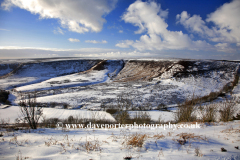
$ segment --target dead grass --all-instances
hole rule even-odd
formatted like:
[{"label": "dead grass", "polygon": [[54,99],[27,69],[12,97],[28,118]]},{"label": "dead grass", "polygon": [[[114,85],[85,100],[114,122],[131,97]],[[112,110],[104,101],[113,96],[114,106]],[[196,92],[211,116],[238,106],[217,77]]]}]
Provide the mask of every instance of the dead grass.
[{"label": "dead grass", "polygon": [[240,133],[240,126],[237,128],[233,128],[231,125],[229,128],[221,131],[221,133],[226,133],[230,134],[235,133]]},{"label": "dead grass", "polygon": [[17,138],[17,136],[15,136],[9,140],[9,144],[13,144],[19,146],[23,146],[29,143],[29,141],[30,140],[26,139],[19,141]]},{"label": "dead grass", "polygon": [[176,112],[175,117],[175,121],[178,122],[191,122],[196,120],[196,116],[192,113],[195,111],[196,107],[193,105],[189,105],[185,103],[185,104],[178,105],[178,110]]},{"label": "dead grass", "polygon": [[196,146],[195,151],[195,155],[199,157],[202,157],[203,155],[203,154],[198,146],[197,148]]},{"label": "dead grass", "polygon": [[47,141],[46,140],[45,145],[49,147],[49,146],[54,145],[60,144],[58,142],[58,140],[57,140],[52,137]]},{"label": "dead grass", "polygon": [[91,141],[86,137],[86,141],[84,143],[80,143],[79,146],[82,148],[88,153],[91,151],[100,151],[100,153],[102,149],[101,147],[102,143],[100,143],[100,141],[94,137],[94,139],[95,140]]},{"label": "dead grass", "polygon": [[202,136],[196,135],[193,133],[182,133],[175,135],[179,137],[180,138],[174,139],[173,140],[178,142],[179,144],[184,145],[188,142],[195,141],[202,141],[200,140],[208,141],[208,140],[207,138]]},{"label": "dead grass", "polygon": [[157,139],[162,139],[166,137],[162,134],[156,134],[152,136],[154,137],[152,138]]},{"label": "dead grass", "polygon": [[134,147],[142,147],[144,142],[147,138],[147,135],[145,134],[135,133],[137,134],[133,134],[128,137],[126,141],[126,144],[129,145],[133,146]]}]

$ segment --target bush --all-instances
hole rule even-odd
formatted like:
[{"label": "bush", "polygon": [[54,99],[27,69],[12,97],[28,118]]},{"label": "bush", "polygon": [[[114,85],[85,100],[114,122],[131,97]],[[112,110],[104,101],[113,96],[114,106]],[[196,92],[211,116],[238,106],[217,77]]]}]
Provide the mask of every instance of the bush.
[{"label": "bush", "polygon": [[115,118],[116,118],[117,122],[121,123],[122,124],[128,124],[130,120],[130,116],[128,112],[129,111],[123,110],[125,111],[118,112]]},{"label": "bush", "polygon": [[[82,127],[87,127],[87,124],[88,126],[91,121],[91,124],[111,124],[115,124],[115,122],[109,120],[103,119],[95,119],[91,118],[91,119],[75,117],[73,116],[69,116],[68,118],[64,119],[52,118],[48,119],[44,119],[41,124],[40,122],[39,125],[40,126],[48,127],[53,128],[55,128],[57,124],[58,123],[62,123],[62,127],[65,128],[66,126],[66,124],[81,124],[84,126]],[[79,126],[76,126],[76,128],[79,128]],[[101,125],[99,126],[101,129]]]},{"label": "bush", "polygon": [[69,107],[70,106],[66,103],[64,103],[63,106],[64,109],[68,109]]},{"label": "bush", "polygon": [[149,114],[150,113],[144,112],[143,112],[139,111],[141,112],[136,112],[136,113],[132,119],[131,118],[132,123],[136,122],[138,124],[145,124],[143,123],[148,124],[151,122],[151,118]]},{"label": "bush", "polygon": [[167,106],[164,104],[162,103],[158,105],[157,108],[158,110],[163,111],[169,111]]},{"label": "bush", "polygon": [[0,90],[0,103],[9,104],[11,103],[8,101],[8,99],[10,93],[9,92],[4,90]]},{"label": "bush", "polygon": [[111,108],[110,110],[110,108],[106,110],[107,113],[114,114],[118,112],[118,110],[116,109]]},{"label": "bush", "polygon": [[55,102],[51,102],[49,106],[52,108],[55,108],[57,105],[57,103]]},{"label": "bush", "polygon": [[234,114],[236,110],[236,106],[235,108],[236,104],[235,101],[232,99],[228,100],[227,98],[226,101],[221,103],[220,106],[220,120],[226,122],[232,120],[233,120]]},{"label": "bush", "polygon": [[215,104],[211,104],[204,107],[200,107],[199,109],[200,109],[202,115],[201,120],[204,122],[215,122],[216,120],[217,106]]},{"label": "bush", "polygon": [[60,121],[58,118],[52,118],[48,119],[43,119],[42,123],[38,124],[42,127],[44,127],[55,128],[57,123]]},{"label": "bush", "polygon": [[175,116],[175,120],[178,122],[191,122],[196,120],[196,116],[194,115],[193,114],[193,113],[195,109],[194,105],[190,105],[182,104],[183,105],[178,105],[178,110],[176,112]]},{"label": "bush", "polygon": [[67,120],[69,124],[70,123],[74,123],[75,120],[73,116],[69,116]]},{"label": "bush", "polygon": [[[36,102],[36,94],[35,92],[32,99],[30,98],[31,96],[29,93],[27,101],[26,99],[19,102],[20,108],[20,112],[22,116],[22,120],[23,122],[27,121],[31,129],[37,129],[38,124],[39,120],[41,117],[43,113],[42,107],[38,106]],[[23,99],[24,99],[23,95],[22,98]]]}]

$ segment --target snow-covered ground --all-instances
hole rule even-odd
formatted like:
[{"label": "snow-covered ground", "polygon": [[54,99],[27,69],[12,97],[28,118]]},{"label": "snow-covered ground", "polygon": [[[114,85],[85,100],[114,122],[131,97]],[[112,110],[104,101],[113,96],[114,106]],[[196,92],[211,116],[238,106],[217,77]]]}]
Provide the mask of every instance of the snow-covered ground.
[{"label": "snow-covered ground", "polygon": [[[235,147],[239,146],[240,122],[235,120],[234,122],[222,123],[218,123],[209,126],[207,125],[201,124],[201,128],[189,129],[191,128],[167,129],[165,130],[161,128],[155,129],[153,130],[145,128],[128,130],[124,128],[110,129],[71,129],[63,131],[60,129],[39,129],[35,130],[30,133],[24,133],[24,131],[10,132],[3,132],[3,136],[0,140],[0,159],[8,160],[20,158],[25,159],[51,159],[55,160],[64,159],[76,159],[87,160],[91,159],[98,160],[102,159],[111,160],[121,160],[125,157],[132,157],[132,159],[156,160],[157,159],[172,159],[176,160],[183,159],[189,160],[196,159],[217,159],[221,160],[223,159],[240,160],[240,150],[235,148]],[[130,144],[132,137],[137,134],[140,136],[144,136],[142,143],[142,147],[135,147]],[[188,137],[185,144],[181,146],[180,141],[183,141],[181,135]],[[221,148],[227,149],[227,152],[221,152]],[[201,157],[196,156],[197,150],[199,151],[199,156]]]},{"label": "snow-covered ground", "polygon": [[[155,128],[126,128],[96,129],[86,128],[78,129],[74,128],[63,130],[60,128],[50,129],[52,128],[40,128],[36,130],[32,130],[31,133],[24,131],[7,132],[3,130],[1,132],[3,136],[0,139],[0,159],[7,160],[20,158],[25,159],[57,159],[76,159],[87,160],[91,159],[96,160],[104,159],[108,160],[117,159],[121,160],[127,157],[132,157],[132,159],[152,160],[161,159],[171,159],[175,160],[182,159],[186,160],[199,159],[221,160],[223,159],[240,160],[240,154],[239,146],[240,138],[240,120],[237,121],[212,123],[212,125],[200,123],[199,127],[191,128]],[[97,112],[76,110],[68,110],[52,108],[44,108],[44,115],[48,118],[66,118],[70,115],[91,118]],[[15,119],[18,115],[18,106],[11,106],[0,110],[1,118],[6,118]],[[158,120],[159,116],[165,120],[173,120],[174,112],[152,111],[148,112],[152,119]],[[240,93],[240,83],[233,89],[233,96],[238,96]],[[104,112],[98,112],[103,118],[112,119],[112,116]],[[184,135],[187,142],[183,145],[179,144],[184,141]],[[196,123],[183,123],[184,126],[194,124]],[[137,138],[145,137],[135,142],[134,137]],[[129,113],[132,115],[136,114],[136,110]],[[221,147],[228,151],[222,153]],[[131,142],[134,142],[140,146],[134,146]],[[240,104],[238,104],[237,108],[240,108]]]},{"label": "snow-covered ground", "polygon": [[[47,119],[54,118],[62,119],[66,119],[70,116],[77,117],[83,119],[92,119],[92,118],[104,120],[115,121],[115,120],[110,114],[103,111],[92,111],[75,109],[71,109],[67,110],[68,109],[47,108],[43,108],[43,117]],[[0,115],[1,119],[7,121],[5,122],[15,123],[15,120],[18,118],[22,118],[19,106],[8,106],[10,107],[2,108],[0,110]]]},{"label": "snow-covered ground", "polygon": [[[81,118],[93,118],[114,121],[114,117],[104,111],[90,111],[85,109],[98,108],[103,103],[108,102],[111,106],[120,94],[124,98],[131,99],[136,105],[140,105],[151,102],[153,110],[159,104],[163,102],[173,108],[169,108],[170,112],[154,110],[147,111],[152,120],[170,121],[174,120],[174,116],[176,109],[175,105],[179,100],[183,100],[194,95],[198,95],[202,96],[208,94],[213,91],[219,91],[226,84],[233,80],[236,65],[229,65],[232,69],[226,68],[228,64],[224,62],[214,62],[215,65],[220,65],[219,70],[212,69],[208,62],[202,66],[198,66],[200,62],[195,62],[189,73],[195,73],[196,70],[210,70],[204,74],[179,78],[172,77],[174,70],[178,70],[180,67],[173,67],[160,76],[151,79],[152,74],[152,70],[151,66],[145,65],[139,67],[132,65],[121,72],[122,67],[122,61],[107,61],[102,69],[84,72],[101,61],[91,61],[79,62],[81,61],[62,62],[47,60],[45,65],[29,60],[23,63],[30,63],[6,78],[0,80],[0,86],[4,89],[9,89],[16,88],[11,93],[9,100],[16,104],[20,98],[19,91],[28,93],[35,90],[37,91],[37,102],[46,103],[54,102],[70,104],[73,109],[51,108],[43,108],[43,115],[46,119],[51,118],[67,119],[70,116]],[[117,159],[121,160],[125,157],[132,157],[132,159],[144,159],[148,160],[163,159],[190,159],[223,159],[240,160],[240,154],[239,146],[240,138],[240,121],[238,120],[224,123],[220,122],[209,124],[200,123],[200,128],[156,128],[152,129],[146,128],[124,128],[98,129],[86,128],[78,129],[40,128],[29,133],[25,130],[14,131],[2,129],[0,131],[0,159],[65,159],[97,160],[104,159],[110,160]],[[0,105],[0,119],[6,122],[14,123],[16,118],[19,118],[20,110],[17,105]],[[2,75],[12,71],[8,61],[2,70]],[[227,96],[240,96],[240,81],[233,91],[233,95]],[[142,78],[152,81],[143,81],[139,80],[139,74]],[[235,114],[239,113],[240,106],[239,102],[236,106],[238,110]],[[129,111],[131,116],[135,115],[137,111]],[[184,123],[183,126],[191,125],[196,123]],[[144,69],[144,73],[139,72],[139,68]],[[222,152],[221,148],[227,149],[227,152]],[[134,78],[138,79],[138,81],[130,81]],[[218,99],[212,103],[219,103]],[[131,142],[140,146],[134,146]],[[22,61],[17,61],[13,63],[19,63]],[[187,140],[185,144],[183,137]],[[120,78],[116,77],[121,73]],[[158,70],[153,72],[163,72]],[[129,74],[124,74],[126,70]],[[169,64],[175,63],[175,60]],[[123,79],[128,82],[122,82]]]}]

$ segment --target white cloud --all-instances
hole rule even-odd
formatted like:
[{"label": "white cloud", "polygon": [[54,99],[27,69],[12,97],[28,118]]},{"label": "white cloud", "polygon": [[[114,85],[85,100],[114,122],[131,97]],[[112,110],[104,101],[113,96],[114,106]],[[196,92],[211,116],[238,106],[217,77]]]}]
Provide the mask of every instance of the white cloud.
[{"label": "white cloud", "polygon": [[11,31],[6,29],[1,28],[0,29],[0,30],[5,31]]},{"label": "white cloud", "polygon": [[177,15],[176,17],[178,21],[176,22],[179,23],[183,24],[185,28],[189,29],[190,31],[199,33],[201,35],[207,35],[211,36],[214,35],[213,31],[208,28],[205,23],[199,15],[195,15],[191,17],[190,16],[186,11],[181,12],[183,13]]},{"label": "white cloud", "polygon": [[99,43],[106,44],[108,42],[105,40],[100,41],[92,40],[88,40],[84,41],[87,43],[91,43],[95,44]]},{"label": "white cloud", "polygon": [[102,40],[101,44],[102,43],[104,44],[109,43],[105,40]]},{"label": "white cloud", "polygon": [[56,34],[60,34],[64,35],[64,34],[63,30],[59,27],[58,27],[53,31],[55,35]]},{"label": "white cloud", "polygon": [[126,48],[131,46],[135,48],[140,51],[149,50],[154,50],[185,49],[196,50],[205,49],[207,50],[213,47],[204,41],[192,41],[188,35],[182,33],[182,31],[171,31],[167,30],[168,24],[164,21],[168,14],[168,10],[162,10],[160,5],[154,2],[148,2],[136,1],[135,3],[131,4],[127,10],[122,17],[125,22],[130,23],[139,28],[135,33],[138,34],[146,32],[146,34],[142,35],[139,40],[134,41],[128,40],[122,41],[115,45],[119,47]]},{"label": "white cloud", "polygon": [[[185,11],[184,11],[180,14],[177,15],[178,24],[179,23],[180,23],[186,28],[190,30],[191,32],[196,33],[202,36],[203,37],[207,38],[211,41],[216,42],[220,42],[221,44],[226,43],[236,43],[236,46],[240,41],[240,21],[239,17],[240,13],[240,0],[233,0],[232,2],[228,3],[226,3],[219,8],[214,12],[208,15],[208,17],[205,21],[198,15],[193,15],[192,17]],[[210,28],[206,25],[210,22],[211,22],[215,25],[211,28]]]},{"label": "white cloud", "polygon": [[215,46],[217,50],[218,51],[230,53],[232,53],[236,50],[232,48],[229,43],[219,43],[215,45]]},{"label": "white cloud", "polygon": [[125,40],[123,41],[122,41],[119,43],[114,46],[116,46],[122,48],[129,48],[132,44],[133,46],[134,41],[130,40]]},{"label": "white cloud", "polygon": [[119,33],[123,33],[123,30],[119,30]]},{"label": "white cloud", "polygon": [[[131,58],[141,57],[145,57],[153,55],[151,54],[147,52],[148,53],[143,53],[136,51],[130,51],[126,52],[118,51],[111,51],[109,52],[103,52],[97,53],[93,53],[86,55],[89,57],[99,57],[104,58],[102,57],[111,58],[124,58],[129,57],[127,58],[133,57]],[[75,54],[75,56],[85,56],[82,54]]]},{"label": "white cloud", "polygon": [[4,9],[9,10],[10,8],[15,6],[28,11],[34,14],[39,14],[41,19],[47,19],[51,18],[58,19],[62,27],[66,28],[70,31],[79,33],[90,32],[88,31],[98,32],[102,30],[103,25],[106,21],[104,18],[104,16],[111,12],[115,7],[117,0],[110,0],[112,1],[106,0],[5,0],[1,5]]},{"label": "white cloud", "polygon": [[80,42],[80,40],[79,39],[69,38],[68,40],[71,42]]}]

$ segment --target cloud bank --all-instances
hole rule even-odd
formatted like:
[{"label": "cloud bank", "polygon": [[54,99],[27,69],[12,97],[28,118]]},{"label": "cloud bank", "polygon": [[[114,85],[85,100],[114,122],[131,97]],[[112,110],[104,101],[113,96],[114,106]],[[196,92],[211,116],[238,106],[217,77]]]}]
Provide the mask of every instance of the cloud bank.
[{"label": "cloud bank", "polygon": [[185,50],[174,51],[170,50],[166,51],[161,51],[161,55],[160,56],[158,51],[140,51],[134,50],[124,51],[116,49],[93,48],[70,49],[56,48],[48,48],[30,47],[8,46],[0,46],[0,59],[5,59],[28,58],[33,58],[56,57],[77,57],[100,58],[154,58],[189,58],[189,55],[191,55],[191,58],[202,59],[217,59],[240,60],[238,54],[231,54],[222,52],[222,54],[217,53],[215,54],[209,54],[209,52],[205,52],[203,51],[200,53],[196,51],[190,52],[189,52]]},{"label": "cloud bank", "polygon": [[[155,2],[151,1],[145,2],[137,1],[130,5],[122,17],[122,20],[127,23],[130,23],[139,28],[134,34],[142,34],[139,40],[123,40],[116,44],[117,47],[126,48],[132,47],[140,51],[144,51],[147,50],[151,51],[174,50],[179,50],[212,51],[235,52],[236,48],[232,47],[230,43],[234,43],[240,48],[240,21],[238,16],[240,15],[240,0],[235,0],[230,3],[226,3],[214,12],[208,15],[208,17],[205,22],[200,16],[196,15],[190,16],[186,10],[176,16],[177,22],[183,25],[186,29],[190,31],[191,35],[185,34],[181,31],[172,31],[168,30],[168,25],[165,21],[168,15],[168,10],[162,10],[160,5]],[[192,34],[196,34],[206,40],[193,40],[194,35]],[[207,24],[211,22],[215,25],[210,29]],[[206,41],[214,42],[218,44],[213,45]]]},{"label": "cloud bank", "polygon": [[53,57],[75,57],[79,56],[86,57],[99,57],[102,55],[115,55],[112,53],[116,53],[119,51],[115,49],[90,48],[72,49],[51,48],[28,47],[10,46],[0,46],[0,53],[1,51],[0,59],[22,58],[34,58]]},{"label": "cloud bank", "polygon": [[[208,39],[210,41],[219,43],[214,46],[220,51],[226,51],[228,47],[229,48],[231,43],[233,43],[237,46],[240,46],[240,22],[239,18],[240,12],[240,0],[235,0],[229,3],[226,3],[219,8],[214,12],[210,14],[206,17],[209,17],[204,21],[199,15],[195,15],[191,16],[186,12],[188,11],[183,11],[182,13],[177,15],[176,17],[178,21],[176,22],[182,24],[185,28],[191,32],[199,35],[204,38]],[[208,24],[213,22],[214,26],[210,28],[209,28],[207,24]]]},{"label": "cloud bank", "polygon": [[126,23],[130,23],[139,28],[134,34],[141,34],[146,32],[146,34],[142,35],[139,40],[134,41],[130,40],[125,40],[120,42],[115,46],[123,48],[127,48],[131,46],[135,48],[140,51],[147,50],[165,50],[172,49],[176,50],[183,49],[198,50],[203,48],[206,49],[210,49],[212,45],[210,45],[204,41],[192,41],[190,37],[186,34],[183,34],[182,31],[171,31],[167,29],[168,25],[165,21],[168,15],[168,10],[162,10],[160,5],[154,2],[148,2],[136,1],[135,3],[131,4],[127,10],[123,15],[122,18]]},{"label": "cloud bank", "polygon": [[76,0],[72,1],[64,0],[5,0],[1,5],[6,11],[13,7],[18,7],[26,10],[34,14],[38,14],[41,19],[58,19],[61,25],[61,27],[66,28],[70,31],[79,33],[90,32],[90,31],[97,32],[101,32],[103,25],[106,21],[104,18],[104,16],[111,12],[115,7],[117,0]]}]

